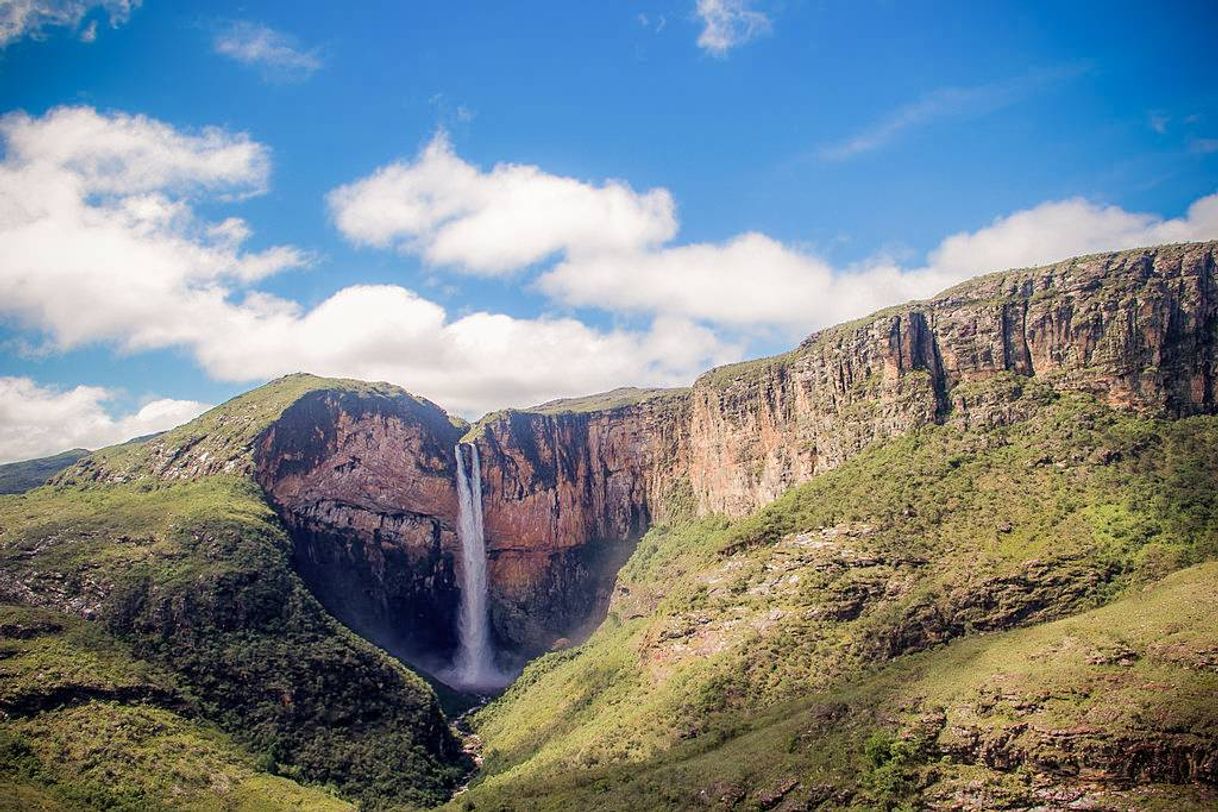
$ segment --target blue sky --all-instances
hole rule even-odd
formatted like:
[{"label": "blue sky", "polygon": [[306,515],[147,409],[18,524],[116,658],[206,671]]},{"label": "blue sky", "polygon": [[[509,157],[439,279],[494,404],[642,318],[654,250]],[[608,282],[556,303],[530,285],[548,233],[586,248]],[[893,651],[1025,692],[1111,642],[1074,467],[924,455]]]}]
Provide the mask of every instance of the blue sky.
[{"label": "blue sky", "polygon": [[973,274],[1091,251],[1218,234],[1218,58],[1212,45],[1218,14],[1214,3],[818,2],[743,0],[578,3],[226,3],[12,0],[0,3],[0,95],[5,157],[0,169],[0,460],[113,441],[186,418],[198,409],[294,369],[390,380],[464,414],[624,384],[682,384],[708,365],[782,350],[813,330],[903,299],[924,296]]}]

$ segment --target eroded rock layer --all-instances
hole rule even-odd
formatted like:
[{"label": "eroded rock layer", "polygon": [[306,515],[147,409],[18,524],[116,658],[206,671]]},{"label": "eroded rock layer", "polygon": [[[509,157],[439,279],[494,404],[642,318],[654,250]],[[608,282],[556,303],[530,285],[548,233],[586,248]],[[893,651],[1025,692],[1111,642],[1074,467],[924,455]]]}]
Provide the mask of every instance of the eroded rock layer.
[{"label": "eroded rock layer", "polygon": [[[742,515],[877,442],[934,422],[990,425],[1021,420],[1037,399],[1013,396],[1027,389],[1086,391],[1115,406],[1173,416],[1214,411],[1217,337],[1216,242],[1105,254],[975,279],[926,302],[911,303],[815,334],[787,354],[710,371],[689,390],[623,392],[487,416],[466,436],[480,451],[494,637],[500,649],[524,658],[583,633],[602,617],[614,575],[636,541],[656,518],[681,509]],[[453,650],[459,564],[453,447],[469,428],[429,403],[405,395],[317,392],[299,400],[258,440],[255,475],[295,534],[299,566],[328,606],[359,630],[388,645],[445,657]],[[1008,388],[971,385],[1005,375]]]},{"label": "eroded rock layer", "polygon": [[296,567],[325,605],[352,628],[391,650],[431,666],[429,659],[447,657],[455,647],[455,621],[459,597],[455,567],[457,504],[453,447],[464,430],[435,405],[411,397],[321,390],[304,395],[258,438],[254,451],[255,475],[294,537]]},{"label": "eroded rock layer", "polygon": [[1019,419],[1001,403],[974,401],[967,384],[1001,374],[1034,378],[1059,390],[1086,391],[1113,405],[1175,417],[1214,410],[1218,312],[1215,267],[1218,245],[1213,242],[1130,251],[1074,259],[1047,267],[992,275],[960,285],[929,301],[905,305],[813,335],[789,354],[714,370],[701,378],[693,388],[689,430],[689,478],[701,509],[741,515],[769,501],[794,484],[840,464],[867,445],[935,421],[997,421]]}]

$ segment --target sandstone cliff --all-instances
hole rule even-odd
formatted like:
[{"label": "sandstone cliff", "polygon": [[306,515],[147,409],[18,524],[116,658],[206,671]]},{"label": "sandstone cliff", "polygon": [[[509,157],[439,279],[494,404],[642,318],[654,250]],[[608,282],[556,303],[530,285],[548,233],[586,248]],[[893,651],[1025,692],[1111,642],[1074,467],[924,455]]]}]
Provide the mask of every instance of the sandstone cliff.
[{"label": "sandstone cliff", "polygon": [[603,614],[616,572],[656,516],[671,500],[674,475],[684,467],[688,397],[684,391],[643,393],[584,411],[575,402],[562,402],[530,411],[507,411],[484,420],[474,435],[483,463],[484,516],[490,567],[492,618],[498,636],[535,655],[560,638],[582,636]]},{"label": "sandstone cliff", "polygon": [[1172,416],[1214,411],[1218,335],[1217,242],[1098,254],[1039,268],[995,274],[962,284],[929,301],[906,304],[813,335],[790,353],[709,371],[688,390],[629,390],[488,415],[473,428],[395,387],[292,376],[241,398],[142,447],[96,454],[60,478],[60,482],[125,481],[142,476],[179,479],[227,473],[254,476],[294,535],[297,565],[325,605],[360,632],[430,668],[452,654],[460,581],[454,446],[464,438],[480,449],[494,635],[499,648],[519,660],[584,632],[602,616],[617,567],[654,520],[676,510],[745,514],[818,473],[834,468],[870,444],[934,422],[985,424],[1017,421],[1035,407],[1035,398],[1001,398],[1002,387],[970,385],[1004,375],[1011,393],[1027,387],[1090,392],[1113,406]]},{"label": "sandstone cliff", "polygon": [[458,548],[454,445],[466,428],[433,404],[402,393],[371,394],[338,390],[318,390],[302,396],[258,437],[253,450],[254,474],[294,537],[296,568],[326,606],[359,633],[426,666],[431,658],[447,656],[455,645],[454,630],[459,597],[454,552]]},{"label": "sandstone cliff", "polygon": [[743,514],[769,501],[794,484],[836,466],[870,443],[939,420],[1010,420],[1001,405],[971,401],[967,383],[1004,373],[1037,378],[1057,389],[1090,392],[1112,405],[1175,416],[1213,411],[1218,360],[1218,291],[1214,275],[1218,244],[1212,242],[1145,249],[1073,259],[1046,267],[995,274],[962,284],[929,301],[905,305],[813,335],[791,353],[707,372],[693,387],[688,433],[690,482],[701,510]]}]

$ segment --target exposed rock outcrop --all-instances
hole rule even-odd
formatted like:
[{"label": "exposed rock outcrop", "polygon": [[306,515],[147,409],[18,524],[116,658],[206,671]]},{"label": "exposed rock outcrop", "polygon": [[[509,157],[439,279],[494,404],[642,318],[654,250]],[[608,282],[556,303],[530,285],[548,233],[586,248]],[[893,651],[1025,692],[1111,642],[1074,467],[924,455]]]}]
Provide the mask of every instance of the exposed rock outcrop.
[{"label": "exposed rock outcrop", "polygon": [[[500,648],[527,658],[563,638],[576,639],[602,616],[616,569],[654,520],[680,509],[743,515],[820,472],[834,468],[873,443],[937,422],[990,425],[1025,419],[1037,406],[1024,390],[1088,392],[1117,407],[1175,416],[1214,411],[1218,365],[1218,290],[1215,278],[1218,242],[1143,249],[1074,259],[1051,266],[996,274],[962,284],[929,301],[908,304],[815,334],[784,355],[711,370],[689,390],[627,391],[489,415],[472,430],[434,405],[384,384],[283,394],[282,414],[248,395],[226,404],[227,411],[192,433],[171,432],[139,452],[92,456],[61,477],[60,482],[126,481],[141,474],[176,480],[220,473],[253,474],[294,534],[298,566],[324,603],[358,631],[397,651],[446,658],[454,648],[459,576],[454,445],[464,437],[480,449],[494,635]],[[1006,375],[1008,387],[974,385]]]},{"label": "exposed rock outcrop", "polygon": [[1175,416],[1213,411],[1218,373],[1218,290],[1215,279],[1218,244],[1212,242],[1144,249],[1072,259],[1046,267],[995,274],[962,284],[929,301],[905,305],[815,334],[788,354],[718,369],[704,375],[693,387],[689,432],[689,478],[701,510],[743,514],[769,501],[793,485],[848,459],[868,444],[939,420],[1014,420],[999,404],[971,402],[966,384],[1004,374],[1041,379],[1060,391],[1086,391],[1115,406]]},{"label": "exposed rock outcrop", "polygon": [[529,655],[543,651],[559,638],[580,638],[605,612],[616,572],[658,513],[670,508],[672,492],[683,468],[686,450],[683,435],[688,403],[684,392],[658,394],[643,400],[596,411],[565,411],[559,408],[528,412],[509,411],[484,422],[475,439],[483,461],[484,517],[491,567],[492,619],[500,639],[510,640]]},{"label": "exposed rock outcrop", "polygon": [[325,605],[351,627],[372,640],[427,667],[429,658],[445,658],[455,646],[455,621],[459,597],[455,558],[457,515],[454,446],[466,427],[452,421],[435,405],[399,392],[395,395],[322,390],[303,395],[257,439],[254,452],[255,476],[293,534],[296,568]]}]

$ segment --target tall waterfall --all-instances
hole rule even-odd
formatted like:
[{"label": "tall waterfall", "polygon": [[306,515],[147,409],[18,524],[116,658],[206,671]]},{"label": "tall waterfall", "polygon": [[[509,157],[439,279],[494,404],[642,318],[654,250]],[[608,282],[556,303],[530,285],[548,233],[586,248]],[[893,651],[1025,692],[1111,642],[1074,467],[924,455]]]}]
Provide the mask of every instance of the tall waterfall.
[{"label": "tall waterfall", "polygon": [[[494,663],[490,639],[487,600],[487,561],[483,525],[480,461],[475,444],[458,445],[456,449],[459,520],[458,532],[461,544],[462,586],[458,628],[459,632],[459,646],[454,662],[453,677],[463,688],[498,688],[503,680]],[[470,468],[467,474],[464,450],[467,446],[470,453]]]}]

